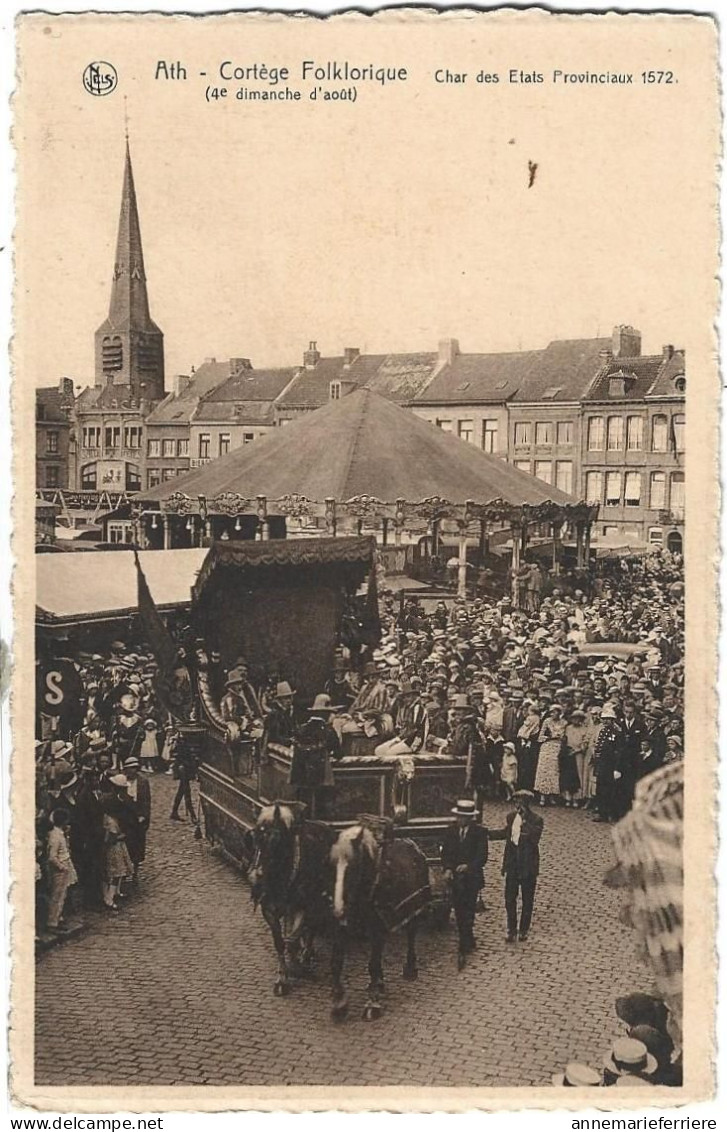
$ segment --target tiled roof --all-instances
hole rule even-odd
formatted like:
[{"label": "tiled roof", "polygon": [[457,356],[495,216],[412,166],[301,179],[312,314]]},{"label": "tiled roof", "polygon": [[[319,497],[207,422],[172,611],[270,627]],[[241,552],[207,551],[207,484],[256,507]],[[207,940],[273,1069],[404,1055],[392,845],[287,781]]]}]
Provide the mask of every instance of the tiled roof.
[{"label": "tiled roof", "polygon": [[542,355],[538,350],[525,352],[478,354],[458,354],[451,364],[445,365],[415,399],[417,404],[464,403],[469,402],[502,402],[513,397],[533,364]]},{"label": "tiled roof", "polygon": [[132,387],[128,384],[105,384],[107,385],[89,387],[83,390],[76,401],[77,412],[94,411],[102,409],[113,410],[126,410],[131,412],[139,410],[139,401],[132,407]]},{"label": "tiled roof", "polygon": [[36,414],[42,421],[68,424],[68,415],[63,410],[61,393],[57,387],[36,388],[36,407],[42,407],[42,412]]},{"label": "tiled roof", "polygon": [[584,397],[603,364],[602,351],[611,350],[611,338],[593,338],[589,339],[561,340],[553,341],[543,351],[533,352],[532,363],[523,375],[520,385],[513,398],[515,402],[555,401],[577,401]]},{"label": "tiled roof", "polygon": [[191,420],[200,398],[227,380],[230,375],[230,362],[209,361],[204,363],[195,371],[186,387],[178,395],[171,393],[154,409],[147,419],[147,424],[187,423]]},{"label": "tiled roof", "polygon": [[380,364],[365,382],[365,387],[398,403],[407,403],[411,401],[427,387],[436,368],[438,360],[437,353],[427,352],[423,353],[389,354],[382,359],[363,357],[362,362],[378,360]]},{"label": "tiled roof", "polygon": [[260,400],[248,401],[244,400],[228,401],[221,401],[204,399],[198,406],[192,418],[195,424],[214,423],[274,425],[275,421],[274,417],[273,400]]},{"label": "tiled roof", "polygon": [[206,405],[212,402],[261,401],[271,402],[280,395],[296,374],[297,366],[271,369],[242,369],[231,376],[224,382],[205,395],[202,402]]},{"label": "tiled roof", "polygon": [[674,384],[676,378],[686,375],[686,362],[684,350],[676,350],[670,358],[666,359],[647,396],[658,397],[667,397],[672,396],[684,398],[686,393],[678,391]]},{"label": "tiled roof", "polygon": [[437,363],[437,354],[429,352],[417,353],[358,355],[346,366],[344,356],[324,357],[312,368],[301,368],[290,388],[279,401],[280,407],[319,408],[330,401],[330,382],[341,381],[343,394],[358,388],[367,388],[398,403],[409,403],[429,381]]},{"label": "tiled roof", "polygon": [[614,394],[614,398],[629,400],[641,400],[650,393],[660,375],[665,359],[663,355],[626,357],[615,358],[602,367],[601,371],[584,398],[586,402],[612,400],[610,389],[612,379],[624,375],[626,379],[623,393]]}]

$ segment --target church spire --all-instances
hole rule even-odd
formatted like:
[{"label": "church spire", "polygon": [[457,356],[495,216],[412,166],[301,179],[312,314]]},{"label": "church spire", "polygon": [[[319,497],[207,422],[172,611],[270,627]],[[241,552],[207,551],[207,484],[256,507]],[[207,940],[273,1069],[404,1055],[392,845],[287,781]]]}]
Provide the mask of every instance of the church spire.
[{"label": "church spire", "polygon": [[140,226],[127,126],[125,130],[125,157],[122,192],[108,317],[96,333],[96,384],[104,384],[110,379],[116,384],[130,385],[134,396],[155,399],[164,395],[163,350],[163,335],[151,318],[150,314]]}]

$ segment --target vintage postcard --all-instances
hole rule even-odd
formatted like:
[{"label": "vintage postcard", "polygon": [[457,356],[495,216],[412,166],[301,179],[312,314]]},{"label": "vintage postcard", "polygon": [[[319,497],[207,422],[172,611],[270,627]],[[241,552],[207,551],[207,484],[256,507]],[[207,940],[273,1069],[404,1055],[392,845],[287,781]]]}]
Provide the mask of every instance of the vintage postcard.
[{"label": "vintage postcard", "polygon": [[645,1109],[708,1099],[714,1090],[718,426],[717,308],[719,115],[716,23],[706,16],[399,9],[369,15],[25,13],[18,18],[14,135],[17,169],[13,367],[14,531],[12,1090],[16,1103],[50,1111]]}]

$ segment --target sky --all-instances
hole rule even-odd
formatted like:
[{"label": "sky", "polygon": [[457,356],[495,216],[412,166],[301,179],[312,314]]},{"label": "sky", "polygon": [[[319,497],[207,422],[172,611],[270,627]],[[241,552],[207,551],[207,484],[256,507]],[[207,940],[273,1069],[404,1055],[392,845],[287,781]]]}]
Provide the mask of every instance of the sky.
[{"label": "sky", "polygon": [[[665,343],[688,347],[694,318],[694,279],[703,269],[706,232],[693,204],[696,187],[711,175],[708,122],[692,112],[712,92],[689,56],[689,37],[666,28],[661,52],[681,81],[668,89],[534,85],[505,81],[510,69],[640,70],[646,58],[638,34],[619,35],[615,52],[613,23],[554,34],[554,20],[512,29],[449,22],[434,42],[426,26],[318,23],[305,34],[301,24],[247,24],[241,37],[223,20],[199,28],[152,21],[145,30],[98,18],[45,30],[41,17],[27,27],[17,140],[21,191],[17,257],[24,380],[46,386],[67,375],[82,386],[93,381],[93,333],[107,313],[123,170],[125,108],[128,119],[152,316],[165,334],[167,382],[209,357],[249,356],[255,366],[296,364],[311,338],[329,355],[351,345],[370,352],[435,350],[440,337],[456,337],[463,352],[537,349],[553,339],[607,335],[618,322],[640,328],[645,352],[659,352]],[[246,64],[261,59],[296,70],[305,57],[407,66],[409,81],[386,88],[360,88],[356,104],[313,105],[304,86],[301,104],[206,103],[204,86],[224,58]],[[89,57],[112,59],[121,79],[111,97],[89,98],[79,78]],[[153,79],[161,58],[184,61],[190,78],[185,84]],[[465,84],[437,84],[432,77],[440,66],[469,75]],[[499,72],[502,81],[491,86],[473,81],[479,70]],[[53,98],[41,97],[51,71],[55,77]],[[535,182],[529,188],[529,162],[537,163]]]}]

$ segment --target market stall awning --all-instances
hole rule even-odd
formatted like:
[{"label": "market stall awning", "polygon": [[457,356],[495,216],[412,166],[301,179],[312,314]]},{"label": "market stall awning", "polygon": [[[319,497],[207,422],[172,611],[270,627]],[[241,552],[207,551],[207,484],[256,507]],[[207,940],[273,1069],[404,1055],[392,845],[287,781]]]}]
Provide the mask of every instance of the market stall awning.
[{"label": "market stall awning", "polygon": [[439,498],[461,505],[470,500],[480,504],[501,501],[509,505],[574,504],[575,500],[567,494],[423,420],[410,411],[363,388],[297,420],[194,471],[138,495],[140,501],[159,504],[181,493],[195,501],[201,496],[210,501],[228,494],[252,499],[262,495],[269,503],[294,495],[320,502],[329,499],[341,502],[364,496],[389,503]]},{"label": "market stall awning", "polygon": [[[42,555],[36,557],[36,619],[39,624],[60,625],[105,620],[137,612],[137,579],[132,551],[114,551],[100,551],[86,554]],[[205,548],[140,552],[141,564],[156,605],[163,610],[191,602],[191,590],[207,552]]]}]

